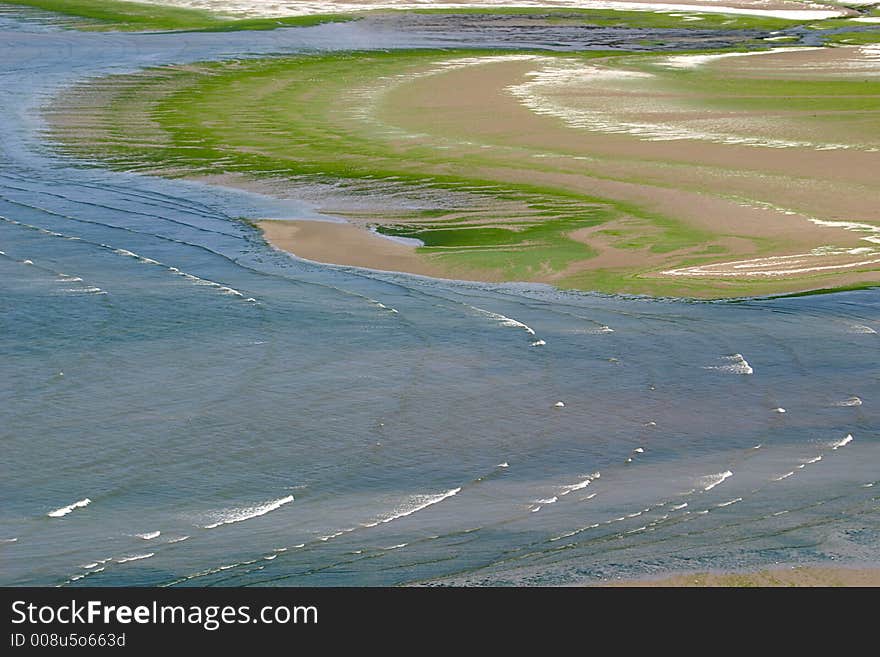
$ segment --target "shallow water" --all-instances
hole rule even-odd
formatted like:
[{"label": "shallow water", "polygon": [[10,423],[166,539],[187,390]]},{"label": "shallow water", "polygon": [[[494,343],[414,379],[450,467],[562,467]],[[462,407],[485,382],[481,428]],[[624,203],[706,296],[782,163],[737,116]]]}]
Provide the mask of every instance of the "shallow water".
[{"label": "shallow water", "polygon": [[240,217],[314,215],[308,207],[235,191],[111,172],[62,159],[40,140],[39,106],[82,76],[133,70],[140,66],[269,52],[461,43],[462,35],[384,29],[370,22],[267,33],[171,36],[70,33],[0,15],[0,358],[0,435],[4,451],[0,481],[0,583],[10,585],[381,585],[442,582],[555,584],[694,568],[730,568],[817,561],[876,563],[880,539],[880,410],[880,291],[732,303],[631,299],[562,292],[544,286],[462,283],[315,265],[272,251]]}]

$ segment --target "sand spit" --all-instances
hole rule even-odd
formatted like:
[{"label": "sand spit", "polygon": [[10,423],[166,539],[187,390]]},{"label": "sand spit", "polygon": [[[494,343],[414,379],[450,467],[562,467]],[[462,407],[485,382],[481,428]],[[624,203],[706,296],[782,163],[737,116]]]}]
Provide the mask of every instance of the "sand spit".
[{"label": "sand spit", "polygon": [[270,244],[304,259],[324,263],[360,267],[378,270],[406,272],[439,277],[444,271],[441,267],[432,265],[430,261],[417,255],[415,247],[381,236],[364,226],[340,222],[297,220],[263,220],[257,224]]}]

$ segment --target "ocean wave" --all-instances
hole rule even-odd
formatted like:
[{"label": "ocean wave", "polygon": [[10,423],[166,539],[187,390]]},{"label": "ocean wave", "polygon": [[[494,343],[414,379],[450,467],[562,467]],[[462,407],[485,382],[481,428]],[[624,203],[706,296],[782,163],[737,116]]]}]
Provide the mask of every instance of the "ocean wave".
[{"label": "ocean wave", "polygon": [[860,398],[856,396],[852,396],[847,399],[836,402],[833,406],[844,407],[854,407],[861,406],[863,402]]},{"label": "ocean wave", "polygon": [[851,324],[849,327],[849,332],[856,334],[877,334],[876,330],[869,326],[861,324]]},{"label": "ocean wave", "polygon": [[215,522],[203,526],[204,529],[212,529],[223,525],[237,523],[264,515],[279,508],[284,505],[294,501],[294,496],[289,495],[282,498],[266,502],[255,506],[235,508],[226,510],[219,513]]},{"label": "ocean wave", "polygon": [[774,478],[773,480],[776,481],[781,481],[790,477],[794,475],[795,474],[794,470]]},{"label": "ocean wave", "polygon": [[740,375],[751,375],[754,371],[749,362],[744,358],[742,354],[736,353],[730,355],[722,356],[721,360],[729,361],[729,364],[717,366],[707,366],[703,369],[715,370]]},{"label": "ocean wave", "polygon": [[847,436],[839,440],[834,442],[830,444],[832,450],[836,450],[847,445],[853,441],[853,437],[850,433]]},{"label": "ocean wave", "polygon": [[380,519],[363,525],[365,527],[373,527],[391,522],[398,519],[411,515],[445,500],[456,495],[461,491],[461,486],[438,494],[420,495],[413,496],[409,500],[398,507],[389,515]]},{"label": "ocean wave", "polygon": [[117,563],[121,564],[129,562],[142,560],[147,559],[153,557],[156,553],[146,553],[144,554],[140,554],[123,557],[116,560],[116,564]]},{"label": "ocean wave", "polygon": [[601,476],[600,473],[596,472],[582,480],[572,484],[562,486],[559,495],[564,496],[572,492],[583,489],[590,485],[593,481]]},{"label": "ocean wave", "polygon": [[473,307],[477,312],[490,318],[496,321],[500,326],[521,329],[530,335],[534,335],[536,334],[534,329],[524,323],[501,314],[474,307]]},{"label": "ocean wave", "polygon": [[78,508],[83,508],[91,504],[92,500],[88,498],[84,498],[69,505],[49,512],[46,514],[50,517],[62,517],[67,515]]},{"label": "ocean wave", "polygon": [[161,531],[151,531],[153,532],[148,532],[137,534],[135,536],[144,540],[151,540],[161,535]]},{"label": "ocean wave", "polygon": [[728,470],[721,473],[706,476],[700,481],[704,491],[708,491],[720,484],[733,475],[732,471]]},{"label": "ocean wave", "polygon": [[324,542],[328,541],[348,533],[355,531],[356,528],[350,528],[346,529],[343,529],[328,535],[318,537],[318,540]]},{"label": "ocean wave", "polygon": [[578,332],[585,334],[590,334],[595,335],[611,333],[616,332],[612,328],[606,325],[602,325],[596,328],[584,329]]},{"label": "ocean wave", "polygon": [[187,535],[183,536],[171,539],[170,538],[167,542],[168,544],[172,544],[182,542],[187,540],[191,537]]}]

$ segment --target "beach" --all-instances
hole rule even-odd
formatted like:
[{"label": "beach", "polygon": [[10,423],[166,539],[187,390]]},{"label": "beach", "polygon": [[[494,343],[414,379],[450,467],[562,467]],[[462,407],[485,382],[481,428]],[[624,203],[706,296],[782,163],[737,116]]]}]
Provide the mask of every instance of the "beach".
[{"label": "beach", "polygon": [[608,583],[603,586],[624,587],[660,587],[669,588],[692,587],[880,587],[880,569],[835,567],[789,566],[755,572],[707,573],[693,573],[670,576],[663,576],[653,579]]}]

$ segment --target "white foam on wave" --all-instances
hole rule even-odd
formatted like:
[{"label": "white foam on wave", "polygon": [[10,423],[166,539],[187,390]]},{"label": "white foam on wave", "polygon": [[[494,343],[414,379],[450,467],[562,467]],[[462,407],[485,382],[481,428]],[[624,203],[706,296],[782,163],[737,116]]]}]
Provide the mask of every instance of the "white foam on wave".
[{"label": "white foam on wave", "polygon": [[153,557],[156,553],[147,553],[141,554],[128,556],[117,559],[116,562],[120,564],[147,559]]},{"label": "white foam on wave", "polygon": [[333,539],[355,530],[355,528],[348,528],[346,529],[340,530],[330,534],[318,537],[319,541],[325,542]]},{"label": "white foam on wave", "polygon": [[173,539],[169,539],[166,543],[171,544],[182,542],[187,540],[191,537],[187,535],[179,537]]},{"label": "white foam on wave", "polygon": [[49,512],[47,516],[56,518],[65,516],[78,508],[83,508],[89,505],[93,501],[88,498],[84,498],[69,505]]},{"label": "white foam on wave", "polygon": [[854,407],[861,406],[863,402],[859,397],[854,396],[844,400],[835,403],[834,405],[840,407]]},{"label": "white foam on wave", "polygon": [[849,327],[849,332],[856,334],[877,334],[877,331],[873,328],[869,326],[861,324],[851,324]]},{"label": "white foam on wave", "polygon": [[554,496],[549,498],[535,500],[535,504],[546,505],[556,503],[558,500],[558,496]]},{"label": "white foam on wave", "polygon": [[457,487],[438,494],[415,495],[399,506],[390,514],[390,515],[363,525],[365,527],[373,527],[391,522],[398,519],[409,516],[445,500],[456,495],[461,491],[461,487]]},{"label": "white foam on wave", "polygon": [[176,267],[170,266],[157,260],[147,257],[126,249],[120,248],[116,248],[108,244],[101,244],[100,246],[113,252],[118,255],[135,259],[142,263],[161,267],[171,273],[184,278],[192,282],[196,285],[210,287],[217,289],[220,293],[233,296],[244,299],[249,302],[254,302],[257,300],[249,297],[247,299],[242,292],[226,285],[185,272]]},{"label": "white foam on wave", "polygon": [[593,328],[578,330],[574,332],[590,335],[595,335],[611,333],[616,332],[612,328],[606,325],[603,325],[596,328]]},{"label": "white foam on wave", "polygon": [[832,450],[836,450],[847,445],[853,441],[853,437],[850,433],[847,436],[839,440],[832,443],[831,446]]},{"label": "white foam on wave", "polygon": [[112,561],[112,557],[106,557],[108,558],[101,559],[94,562],[82,565],[81,567],[85,569],[92,569],[98,566]]},{"label": "white foam on wave", "polygon": [[749,362],[744,358],[742,354],[736,353],[730,355],[722,356],[721,360],[729,361],[727,365],[705,366],[704,369],[720,371],[740,375],[751,375],[754,371]]},{"label": "white foam on wave", "polygon": [[551,542],[560,540],[571,537],[583,532],[599,527],[601,523],[593,523],[593,524],[564,533],[556,536],[549,539]]},{"label": "white foam on wave", "polygon": [[157,531],[147,532],[143,533],[135,534],[135,536],[144,540],[151,540],[156,538],[161,535],[161,531]]},{"label": "white foam on wave", "polygon": [[680,510],[686,508],[689,504],[686,502],[681,504],[671,506],[670,509],[673,511]]},{"label": "white foam on wave", "polygon": [[596,479],[600,477],[600,473],[597,472],[576,483],[562,486],[559,495],[564,496],[572,492],[584,489],[592,483]]},{"label": "white foam on wave", "polygon": [[496,321],[500,326],[521,329],[530,335],[535,335],[535,330],[524,323],[501,314],[474,307],[473,307],[477,312],[490,318]]},{"label": "white foam on wave", "polygon": [[709,491],[723,482],[727,479],[733,476],[733,473],[729,470],[720,473],[706,476],[700,481],[704,491]]},{"label": "white foam on wave", "polygon": [[547,344],[546,343],[543,339],[539,339],[530,343],[530,346],[535,347],[544,346]]},{"label": "white foam on wave", "polygon": [[726,502],[720,503],[716,505],[719,508],[721,508],[729,506],[740,502],[743,501],[743,497],[738,497],[733,499]]},{"label": "white foam on wave", "polygon": [[495,467],[500,468],[507,468],[509,467],[509,463],[505,461],[505,462],[500,463]]},{"label": "white foam on wave", "polygon": [[818,456],[811,458],[804,461],[804,465],[812,464],[821,461],[823,457],[821,456]]},{"label": "white foam on wave", "polygon": [[388,306],[376,300],[371,299],[368,301],[380,309],[385,310],[389,312],[394,314],[398,314],[398,310],[394,308]]},{"label": "white foam on wave", "polygon": [[12,538],[0,539],[0,544],[7,544],[16,543],[18,540],[17,536]]},{"label": "white foam on wave", "polygon": [[776,481],[781,481],[794,475],[795,474],[794,470],[774,478],[773,480]]},{"label": "white foam on wave", "polygon": [[204,529],[212,529],[223,525],[236,523],[244,521],[264,515],[294,501],[294,495],[289,495],[279,499],[269,501],[255,506],[235,508],[223,511],[218,514],[218,519],[214,522],[203,526]]},{"label": "white foam on wave", "polygon": [[67,288],[60,291],[73,294],[106,294],[106,292],[100,288],[95,286],[85,286],[87,287],[73,288]]}]

